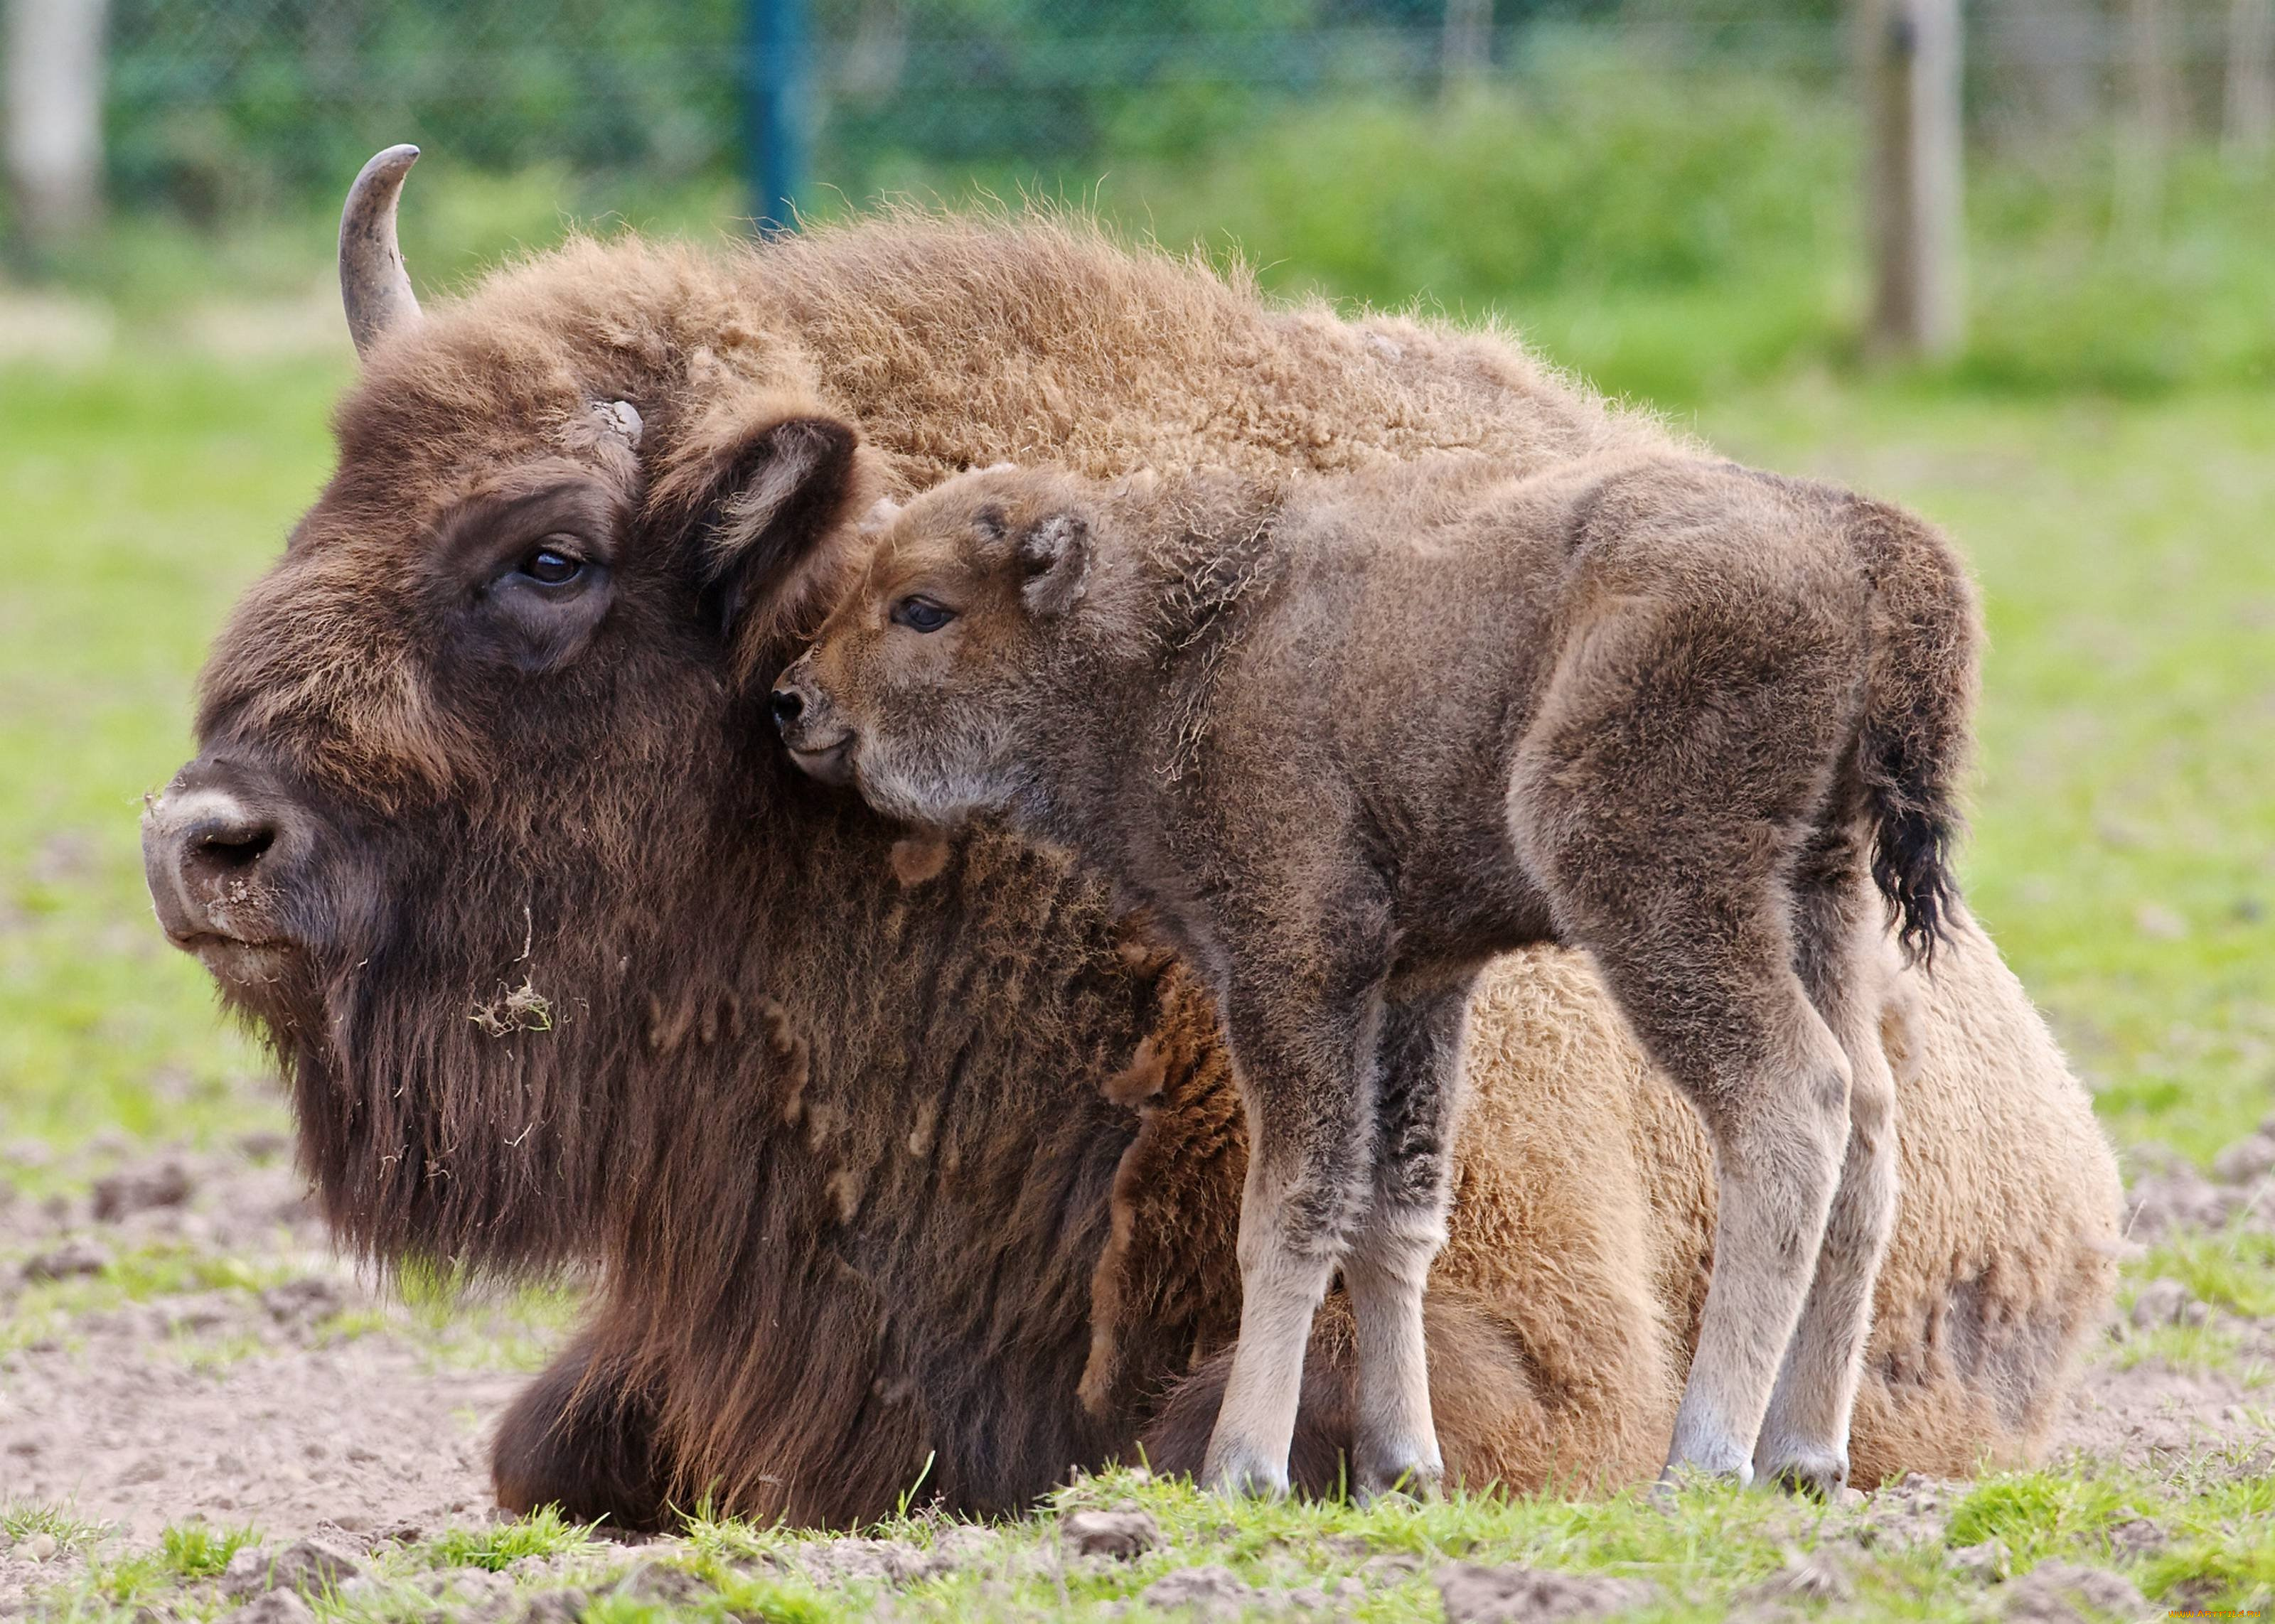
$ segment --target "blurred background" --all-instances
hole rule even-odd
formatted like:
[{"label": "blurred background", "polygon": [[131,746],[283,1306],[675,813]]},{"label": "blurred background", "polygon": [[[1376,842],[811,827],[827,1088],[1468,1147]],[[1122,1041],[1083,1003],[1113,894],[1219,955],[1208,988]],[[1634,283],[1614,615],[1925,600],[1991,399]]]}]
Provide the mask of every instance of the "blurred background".
[{"label": "blurred background", "polygon": [[1967,880],[1974,903],[2054,1020],[2115,1134],[2209,1159],[2275,1104],[2275,1],[2271,0],[6,0],[6,179],[0,227],[0,1176],[36,1189],[86,1147],[206,1137],[282,1119],[259,1056],[218,1025],[197,968],[163,947],[143,900],[134,834],[139,799],[185,758],[193,676],[216,625],[325,476],[327,405],[353,376],[330,261],[338,201],[364,157],[400,140],[425,147],[402,211],[407,259],[430,298],[578,226],[745,239],[758,219],[833,218],[898,198],[926,206],[1085,208],[1131,239],[1252,264],[1271,291],[1504,324],[1560,363],[1759,464],[1839,478],[1910,503],[1951,527],[1981,572],[1993,638]]},{"label": "blurred background", "polygon": [[422,275],[448,282],[512,246],[543,244],[571,217],[686,230],[801,211],[826,217],[889,195],[931,202],[1040,195],[1078,202],[1172,245],[1246,250],[1273,286],[1401,304],[1417,297],[1457,316],[1518,309],[1536,339],[1612,387],[1682,396],[1806,365],[1845,365],[1871,336],[1874,208],[1907,196],[1901,178],[1871,175],[1875,139],[1921,151],[1929,276],[1928,351],[1964,379],[2007,388],[2143,389],[2267,379],[2275,350],[2267,267],[2275,250],[2275,19],[2262,0],[10,0],[10,265],[140,313],[194,293],[291,295],[321,274],[325,221],[364,155],[397,140],[427,148],[407,243]]}]

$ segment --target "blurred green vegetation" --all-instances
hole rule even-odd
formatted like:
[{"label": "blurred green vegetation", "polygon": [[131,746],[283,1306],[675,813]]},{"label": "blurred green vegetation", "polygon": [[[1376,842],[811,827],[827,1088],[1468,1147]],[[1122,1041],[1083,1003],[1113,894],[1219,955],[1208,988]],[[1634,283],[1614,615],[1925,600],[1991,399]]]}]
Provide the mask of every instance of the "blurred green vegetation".
[{"label": "blurred green vegetation", "polygon": [[[1394,305],[1416,298],[1458,316],[1505,313],[1551,351],[1613,390],[1680,401],[1799,369],[1855,369],[1866,295],[1857,119],[1846,98],[1766,79],[1662,77],[1614,59],[1574,58],[1553,75],[1436,102],[1368,101],[1293,113],[1187,170],[1138,169],[1100,187],[1109,214],[1145,221],[1165,243],[1239,246],[1264,268],[1266,284]],[[2155,208],[2135,220],[2120,211],[2115,148],[2090,141],[2058,155],[1977,152],[1969,188],[1970,336],[1949,381],[2002,390],[2150,393],[2182,386],[2275,382],[2275,162],[2231,160],[2207,145],[2174,155]]]},{"label": "blurred green vegetation", "polygon": [[[1682,404],[1796,373],[1857,371],[1866,289],[1856,110],[1837,83],[1732,69],[1674,72],[1576,34],[1566,49],[1538,50],[1526,69],[1440,98],[1361,92],[1232,112],[1201,93],[1137,103],[1184,138],[1132,125],[1126,155],[1034,163],[926,158],[881,147],[824,170],[805,200],[815,217],[838,216],[888,196],[958,205],[1039,196],[1093,209],[1130,233],[1254,264],[1273,290],[1514,321],[1541,346],[1613,392]],[[2180,146],[2145,189],[2105,131],[2049,149],[1976,145],[1969,182],[1970,338],[1939,381],[1975,389],[2037,395],[2083,390],[2141,397],[2191,387],[2264,386],[2275,376],[2275,161],[2228,156],[2209,143]],[[669,179],[551,165],[499,171],[441,146],[420,165],[403,220],[407,256],[422,283],[447,290],[504,252],[554,243],[572,225],[704,235],[736,230],[744,207],[733,179],[716,168]],[[99,238],[45,267],[62,284],[103,298],[131,320],[160,320],[200,301],[304,295],[327,283],[332,198],[320,203],[239,210],[203,226],[166,208],[125,211]]]},{"label": "blurred green vegetation", "polygon": [[142,354],[69,376],[17,368],[0,381],[0,564],[10,585],[0,597],[0,1135],[71,1144],[107,1129],[138,1137],[201,1137],[281,1122],[281,1107],[246,1081],[266,1069],[244,1039],[219,1025],[207,978],[159,935],[140,880],[138,827],[141,794],[162,787],[185,753],[193,676],[227,607],[313,495],[327,464],[326,409],[347,374],[344,361],[218,365],[205,356],[166,360]]}]

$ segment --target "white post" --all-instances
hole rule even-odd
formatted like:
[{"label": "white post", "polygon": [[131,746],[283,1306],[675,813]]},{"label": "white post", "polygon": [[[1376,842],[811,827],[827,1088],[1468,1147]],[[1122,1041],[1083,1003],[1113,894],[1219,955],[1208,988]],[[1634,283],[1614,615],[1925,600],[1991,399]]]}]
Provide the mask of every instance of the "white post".
[{"label": "white post", "polygon": [[1957,0],[1861,0],[1859,23],[1868,117],[1871,121],[1868,192],[1875,264],[1871,345],[1880,354],[1930,359],[1948,357],[1964,342],[1963,198],[1960,21]]},{"label": "white post", "polygon": [[2134,246],[2153,244],[2158,236],[2166,170],[2175,124],[2177,95],[2167,47],[2165,0],[2126,0],[2127,109],[2120,129],[2112,212],[2113,234]]},{"label": "white post", "polygon": [[7,24],[5,164],[18,217],[26,236],[37,246],[55,245],[87,229],[99,215],[102,203],[102,115],[106,0],[9,0]]},{"label": "white post", "polygon": [[2224,137],[2231,154],[2249,157],[2264,154],[2275,140],[2275,0],[2231,0],[2227,30],[2224,118]]},{"label": "white post", "polygon": [[1473,85],[1483,77],[1488,63],[1493,0],[1446,0],[1441,47],[1442,89],[1447,94]]}]

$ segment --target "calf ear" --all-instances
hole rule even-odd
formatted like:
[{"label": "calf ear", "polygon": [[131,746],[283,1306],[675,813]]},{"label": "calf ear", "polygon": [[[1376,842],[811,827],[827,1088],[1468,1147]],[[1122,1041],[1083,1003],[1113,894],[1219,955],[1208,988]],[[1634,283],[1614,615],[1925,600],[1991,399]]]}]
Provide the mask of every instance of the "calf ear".
[{"label": "calf ear", "polygon": [[1091,533],[1086,520],[1074,512],[1060,512],[1042,519],[1019,536],[1017,555],[1030,574],[1021,592],[1029,611],[1040,618],[1065,615],[1082,597],[1086,588],[1092,557]]},{"label": "calf ear", "polygon": [[746,664],[768,646],[810,631],[832,603],[858,547],[852,521],[872,494],[872,461],[854,424],[797,400],[744,419],[738,433],[702,434],[669,457],[651,491],[648,509],[659,530],[681,535],[720,625]]}]

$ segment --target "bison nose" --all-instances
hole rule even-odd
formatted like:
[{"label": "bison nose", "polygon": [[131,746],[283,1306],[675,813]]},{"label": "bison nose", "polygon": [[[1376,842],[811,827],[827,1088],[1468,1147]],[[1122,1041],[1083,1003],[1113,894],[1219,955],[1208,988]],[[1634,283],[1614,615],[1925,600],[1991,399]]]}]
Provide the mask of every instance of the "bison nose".
[{"label": "bison nose", "polygon": [[771,703],[773,715],[778,729],[787,729],[802,716],[805,706],[805,699],[796,689],[776,689],[773,693]]},{"label": "bison nose", "polygon": [[246,906],[258,867],[277,842],[282,830],[276,817],[254,810],[225,789],[207,787],[178,790],[161,799],[145,816],[143,835],[146,876],[161,925],[178,943],[205,936],[247,940]]}]

